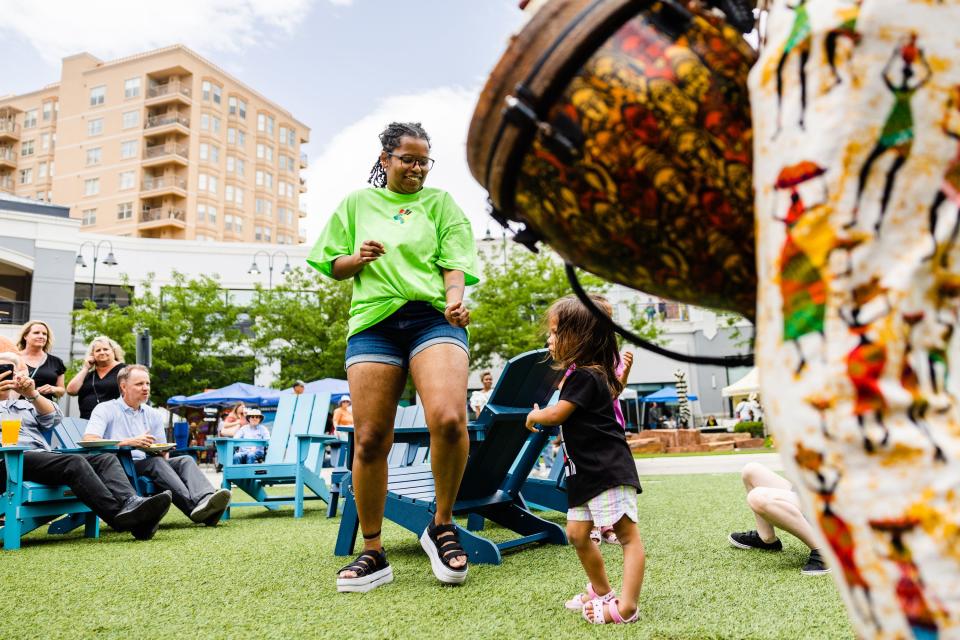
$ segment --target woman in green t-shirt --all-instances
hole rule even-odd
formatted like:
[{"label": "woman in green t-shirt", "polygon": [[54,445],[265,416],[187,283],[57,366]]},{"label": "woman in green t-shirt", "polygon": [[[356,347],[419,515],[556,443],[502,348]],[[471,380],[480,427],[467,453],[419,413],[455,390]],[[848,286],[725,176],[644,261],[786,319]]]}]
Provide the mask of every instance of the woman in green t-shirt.
[{"label": "woman in green t-shirt", "polygon": [[366,592],[393,579],[380,539],[387,482],[387,457],[392,444],[395,412],[409,370],[423,406],[431,438],[431,461],[436,491],[436,515],[420,538],[436,577],[444,583],[462,583],[467,575],[467,558],[453,525],[452,508],[467,460],[466,397],[468,366],[467,326],[471,317],[463,301],[464,287],[478,282],[475,241],[469,221],[447,192],[422,185],[432,165],[429,136],[418,123],[391,123],[380,135],[382,150],[372,170],[369,188],[350,193],[337,208],[306,261],[322,273],[338,280],[354,279],[345,366],[354,407],[355,447],[352,472],[354,493],[365,548],[356,560],[338,573],[338,591]]}]

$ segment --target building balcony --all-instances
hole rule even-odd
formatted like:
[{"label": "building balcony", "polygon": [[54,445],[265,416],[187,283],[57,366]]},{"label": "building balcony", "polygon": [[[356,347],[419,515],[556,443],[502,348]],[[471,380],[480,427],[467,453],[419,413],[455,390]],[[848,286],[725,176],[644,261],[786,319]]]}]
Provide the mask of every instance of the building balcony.
[{"label": "building balcony", "polygon": [[299,158],[300,162],[300,168],[307,168],[308,166],[308,157],[306,153],[301,153]]},{"label": "building balcony", "polygon": [[11,175],[6,175],[1,177],[0,178],[0,190],[8,192],[13,193],[15,189],[15,184],[13,179]]},{"label": "building balcony", "polygon": [[148,176],[143,178],[142,189],[142,197],[156,197],[164,195],[174,195],[182,197],[187,197],[187,184],[186,179],[178,176],[166,176],[152,177]]},{"label": "building balcony", "polygon": [[306,178],[300,177],[299,180],[299,192],[304,194],[307,190]]},{"label": "building balcony", "polygon": [[182,166],[188,166],[188,155],[189,149],[188,145],[168,143],[167,144],[149,145],[145,147],[141,165],[145,167],[164,165],[170,163],[176,164]]},{"label": "building balcony", "polygon": [[147,90],[144,103],[148,106],[170,103],[178,103],[188,105],[192,104],[191,96],[192,92],[190,86],[184,83],[177,81],[168,81],[168,82],[151,86]]},{"label": "building balcony", "polygon": [[144,126],[144,135],[150,136],[171,133],[179,133],[183,135],[189,135],[190,131],[190,119],[180,113],[174,112],[165,114],[150,116],[146,119]]},{"label": "building balcony", "polygon": [[166,227],[172,227],[183,230],[186,226],[186,218],[185,213],[182,209],[171,207],[145,207],[141,212],[139,222],[139,228],[142,230]]},{"label": "building balcony", "polygon": [[0,169],[15,169],[17,165],[17,157],[14,151],[11,147],[0,147]]},{"label": "building balcony", "polygon": [[20,138],[20,126],[13,120],[6,119],[4,120],[0,120],[0,141],[18,141]]},{"label": "building balcony", "polygon": [[30,301],[0,300],[0,324],[20,325],[26,323],[30,316]]},{"label": "building balcony", "polygon": [[299,218],[306,218],[308,214],[307,210],[306,203],[300,201],[298,208],[298,212]]},{"label": "building balcony", "polygon": [[301,245],[302,244],[306,243],[307,240],[305,232],[301,231],[298,234],[298,241]]}]

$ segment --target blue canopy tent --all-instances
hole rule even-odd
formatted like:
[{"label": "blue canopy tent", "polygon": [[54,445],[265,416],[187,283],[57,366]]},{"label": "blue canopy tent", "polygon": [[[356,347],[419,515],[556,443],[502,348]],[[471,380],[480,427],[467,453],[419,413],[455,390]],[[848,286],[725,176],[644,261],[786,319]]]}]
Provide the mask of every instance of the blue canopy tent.
[{"label": "blue canopy tent", "polygon": [[263,407],[274,407],[278,404],[281,391],[264,387],[238,382],[219,389],[211,390],[189,396],[180,395],[171,397],[167,401],[168,406],[184,406],[201,407],[215,405],[223,405],[242,402],[248,405]]},{"label": "blue canopy tent", "polygon": [[[674,385],[669,385],[643,398],[644,403],[658,402],[667,403],[678,403],[678,398],[676,388]],[[688,394],[687,397],[689,401],[695,401],[698,399],[696,395]]]},{"label": "blue canopy tent", "polygon": [[[342,396],[349,394],[349,390],[348,381],[334,378],[325,378],[312,381],[306,383],[304,393],[318,394],[323,393],[330,393],[331,399],[331,403],[337,404]],[[293,392],[292,388],[285,389],[282,393],[288,394]]]}]

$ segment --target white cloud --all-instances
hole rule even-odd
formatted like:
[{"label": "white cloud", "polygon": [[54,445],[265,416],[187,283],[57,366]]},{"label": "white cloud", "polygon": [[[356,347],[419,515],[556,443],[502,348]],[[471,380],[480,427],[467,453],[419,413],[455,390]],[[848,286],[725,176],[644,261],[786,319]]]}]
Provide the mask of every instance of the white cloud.
[{"label": "white cloud", "polygon": [[418,94],[392,97],[380,102],[371,112],[343,130],[314,154],[306,173],[308,189],[305,199],[309,216],[302,221],[308,244],[312,244],[342,198],[352,190],[365,187],[371,169],[380,152],[378,135],[390,121],[420,121],[430,136],[432,144],[431,155],[437,162],[426,183],[448,191],[471,220],[475,235],[482,236],[490,221],[486,211],[486,193],[469,173],[466,157],[466,136],[480,89],[444,87]]},{"label": "white cloud", "polygon": [[[12,33],[28,41],[46,62],[58,68],[63,57],[85,51],[106,60],[179,43],[184,44],[203,53],[240,51],[251,46],[258,46],[292,32],[306,16],[315,0],[166,0],[155,2],[136,0],[0,0],[0,32]],[[346,5],[353,0],[327,0],[333,4]]]}]

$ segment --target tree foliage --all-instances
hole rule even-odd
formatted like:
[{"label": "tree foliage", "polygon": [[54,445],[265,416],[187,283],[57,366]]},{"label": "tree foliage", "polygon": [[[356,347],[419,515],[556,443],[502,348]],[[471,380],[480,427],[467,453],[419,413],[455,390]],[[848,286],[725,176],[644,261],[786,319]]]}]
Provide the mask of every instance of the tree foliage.
[{"label": "tree foliage", "polygon": [[277,387],[288,387],[297,379],[309,380],[328,377],[344,378],[343,359],[345,350],[352,286],[351,281],[333,281],[312,270],[297,268],[288,275],[283,283],[271,290],[260,289],[258,299],[249,311],[255,321],[250,346],[262,358],[280,361],[281,369]]},{"label": "tree foliage", "polygon": [[136,334],[148,328],[152,338],[152,394],[155,401],[162,402],[172,395],[195,393],[206,388],[223,386],[239,380],[253,380],[254,360],[248,349],[240,320],[244,309],[232,303],[217,279],[209,276],[189,280],[182,274],[174,272],[172,284],[156,292],[149,287],[151,275],[131,298],[130,305],[125,307],[112,306],[98,310],[93,302],[87,301],[83,308],[74,312],[75,331],[84,343],[99,335],[106,335],[117,341],[126,352],[126,360],[130,363],[135,361]]},{"label": "tree foliage", "polygon": [[[535,255],[528,252],[513,252],[509,261],[501,261],[496,257],[484,258],[484,276],[480,284],[469,290],[469,305],[471,310],[470,339],[471,360],[474,367],[488,367],[497,358],[505,360],[525,351],[543,347],[545,342],[543,323],[545,311],[553,301],[572,292],[565,273],[563,263],[553,254],[545,250]],[[586,290],[593,293],[603,293],[610,285],[595,276],[579,271],[581,282]]]}]

